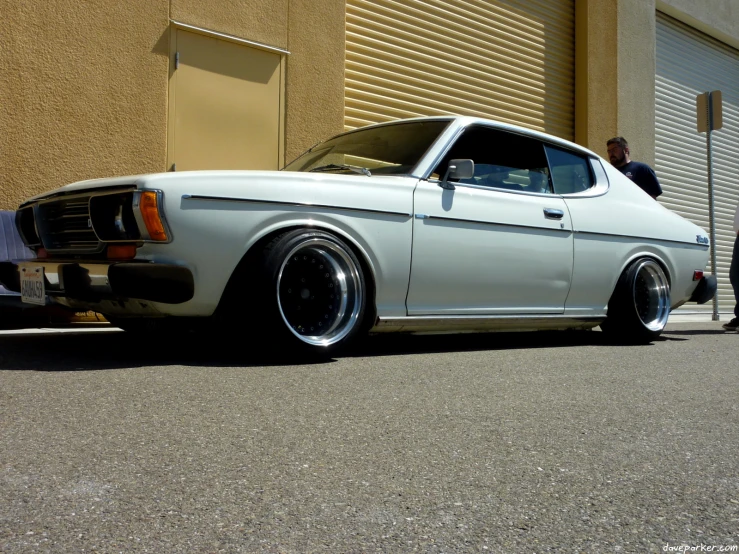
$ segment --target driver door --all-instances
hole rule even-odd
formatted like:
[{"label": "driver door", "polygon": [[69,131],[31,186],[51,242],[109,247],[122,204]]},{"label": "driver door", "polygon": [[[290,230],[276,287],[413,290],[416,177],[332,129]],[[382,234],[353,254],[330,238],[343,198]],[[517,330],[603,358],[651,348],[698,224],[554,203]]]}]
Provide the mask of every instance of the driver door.
[{"label": "driver door", "polygon": [[[535,139],[482,126],[466,129],[443,159],[430,179],[420,181],[414,193],[414,216],[411,273],[407,302],[408,315],[434,315],[563,314],[572,279],[573,255],[572,224],[566,204],[561,197],[551,193],[549,172],[543,145]],[[456,183],[453,191],[438,186],[450,159],[474,159],[476,176]]]}]

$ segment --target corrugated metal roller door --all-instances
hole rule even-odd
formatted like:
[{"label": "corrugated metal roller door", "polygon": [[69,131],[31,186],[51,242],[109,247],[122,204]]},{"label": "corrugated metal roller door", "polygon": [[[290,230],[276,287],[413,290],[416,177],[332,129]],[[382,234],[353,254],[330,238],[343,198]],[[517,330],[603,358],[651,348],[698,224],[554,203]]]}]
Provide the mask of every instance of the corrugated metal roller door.
[{"label": "corrugated metal roller door", "polygon": [[574,0],[429,0],[424,2],[399,0],[347,0],[346,98],[345,127],[350,129],[377,122],[424,115],[457,114],[482,116],[522,125],[569,139],[574,137]]},{"label": "corrugated metal roller door", "polygon": [[[719,283],[719,311],[731,312],[735,303],[728,276],[729,267],[735,235],[732,230],[733,214],[739,198],[739,52],[663,14],[658,14],[657,28],[656,123],[656,163],[655,168],[664,190],[660,200],[664,205],[710,231],[707,180],[706,134],[697,132],[696,95],[706,91],[721,90],[723,97],[723,128],[712,133],[716,235],[717,276]],[[682,311],[712,311],[712,303],[703,306],[687,305]]]}]

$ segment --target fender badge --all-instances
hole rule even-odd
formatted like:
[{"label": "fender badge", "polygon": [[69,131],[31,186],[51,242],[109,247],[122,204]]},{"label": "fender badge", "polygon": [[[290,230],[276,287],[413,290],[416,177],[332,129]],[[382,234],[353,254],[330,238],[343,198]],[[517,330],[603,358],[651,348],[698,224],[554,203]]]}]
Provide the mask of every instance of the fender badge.
[{"label": "fender badge", "polygon": [[696,235],[696,239],[697,243],[702,244],[708,245],[709,244],[709,240],[708,237],[703,236],[699,235]]}]

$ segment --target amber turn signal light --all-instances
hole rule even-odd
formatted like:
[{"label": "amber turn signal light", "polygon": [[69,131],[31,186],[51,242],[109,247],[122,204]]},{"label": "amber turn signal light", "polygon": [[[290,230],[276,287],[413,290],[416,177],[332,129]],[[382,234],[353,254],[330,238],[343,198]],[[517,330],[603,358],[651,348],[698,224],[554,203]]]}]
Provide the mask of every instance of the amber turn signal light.
[{"label": "amber turn signal light", "polygon": [[166,232],[159,213],[158,202],[158,197],[156,192],[146,191],[142,193],[140,200],[140,210],[150,238],[155,241],[167,241],[168,239]]}]

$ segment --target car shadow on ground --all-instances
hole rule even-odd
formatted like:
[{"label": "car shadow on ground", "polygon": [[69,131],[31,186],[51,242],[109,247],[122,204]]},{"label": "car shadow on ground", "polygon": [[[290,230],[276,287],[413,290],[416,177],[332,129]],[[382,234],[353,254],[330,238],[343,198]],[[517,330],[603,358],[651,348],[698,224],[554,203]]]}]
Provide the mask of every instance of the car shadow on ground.
[{"label": "car shadow on ground", "polygon": [[157,366],[248,367],[275,366],[320,363],[326,361],[303,359],[291,353],[271,353],[266,350],[242,344],[238,346],[213,341],[212,337],[202,340],[192,335],[177,337],[144,337],[118,330],[106,332],[70,332],[54,334],[16,334],[0,336],[0,370],[28,370],[49,372],[105,370]]},{"label": "car shadow on ground", "polygon": [[402,335],[377,335],[369,338],[346,356],[371,356],[438,353],[460,351],[485,351],[545,348],[562,348],[588,346],[627,346],[627,343],[618,343],[597,330],[588,331],[582,330],[563,331],[501,332],[457,334]]},{"label": "car shadow on ground", "polygon": [[[347,351],[328,356],[311,356],[274,347],[270,348],[240,340],[230,342],[196,334],[170,337],[144,337],[113,329],[103,332],[86,331],[45,334],[5,334],[0,337],[0,370],[67,371],[90,371],[155,366],[250,367],[290,366],[331,363],[341,358],[374,357],[439,353],[547,348],[561,349],[586,346],[619,347],[648,347],[652,345],[633,345],[614,342],[598,330],[586,331],[546,331],[419,335],[397,334],[380,334],[368,337]],[[672,336],[696,334],[689,331],[670,331],[656,341],[680,341],[689,339]]]},{"label": "car shadow on ground", "polygon": [[736,331],[728,331],[723,329],[719,327],[718,329],[706,329],[684,330],[665,331],[663,334],[663,338],[666,335],[689,336],[710,335],[738,334]]}]

